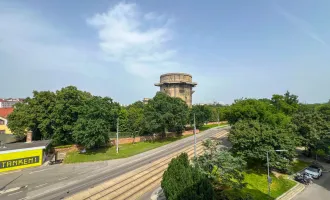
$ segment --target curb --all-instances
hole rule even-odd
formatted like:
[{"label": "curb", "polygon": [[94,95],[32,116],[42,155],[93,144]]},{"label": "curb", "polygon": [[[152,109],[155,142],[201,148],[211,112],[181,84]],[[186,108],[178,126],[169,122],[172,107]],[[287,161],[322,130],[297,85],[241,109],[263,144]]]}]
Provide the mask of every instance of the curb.
[{"label": "curb", "polygon": [[278,200],[290,200],[301,192],[305,189],[305,185],[297,182],[295,181],[297,184],[292,188],[285,193],[280,196],[277,198],[275,199]]},{"label": "curb", "polygon": [[158,188],[154,190],[150,198],[152,200],[166,200],[165,196],[164,195],[163,191],[161,187],[158,187]]}]

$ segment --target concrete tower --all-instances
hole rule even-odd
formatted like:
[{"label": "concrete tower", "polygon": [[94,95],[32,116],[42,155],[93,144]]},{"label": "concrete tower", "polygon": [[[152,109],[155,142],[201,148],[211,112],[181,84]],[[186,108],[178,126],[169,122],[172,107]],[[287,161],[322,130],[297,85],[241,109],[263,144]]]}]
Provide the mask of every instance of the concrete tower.
[{"label": "concrete tower", "polygon": [[190,74],[182,73],[168,73],[160,76],[160,83],[156,83],[155,86],[159,86],[160,87],[160,91],[165,93],[172,97],[178,97],[185,101],[190,108],[192,105],[192,95],[194,92],[192,89],[198,84],[194,82],[192,82],[192,77]]}]

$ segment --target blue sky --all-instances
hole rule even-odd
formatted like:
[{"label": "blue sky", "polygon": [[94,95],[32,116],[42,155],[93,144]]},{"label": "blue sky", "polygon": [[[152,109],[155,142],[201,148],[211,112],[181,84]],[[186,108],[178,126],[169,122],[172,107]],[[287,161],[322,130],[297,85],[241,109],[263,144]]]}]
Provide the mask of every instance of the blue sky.
[{"label": "blue sky", "polygon": [[88,91],[95,95],[109,96],[125,105],[146,97],[153,97],[158,88],[152,84],[158,82],[160,74],[170,72],[185,72],[193,75],[193,80],[198,82],[193,98],[194,103],[209,103],[215,101],[230,103],[235,99],[246,97],[264,98],[276,93],[283,94],[287,90],[299,96],[302,102],[326,102],[330,97],[329,87],[330,82],[330,1],[326,0],[277,0],[218,0],[194,1],[186,0],[174,1],[170,0],[164,1],[147,0],[133,1],[89,0],[53,1],[31,0],[9,0],[0,2],[0,74],[2,85],[0,97],[23,97],[30,96],[33,90],[56,90],[68,85],[75,85],[80,89]]}]

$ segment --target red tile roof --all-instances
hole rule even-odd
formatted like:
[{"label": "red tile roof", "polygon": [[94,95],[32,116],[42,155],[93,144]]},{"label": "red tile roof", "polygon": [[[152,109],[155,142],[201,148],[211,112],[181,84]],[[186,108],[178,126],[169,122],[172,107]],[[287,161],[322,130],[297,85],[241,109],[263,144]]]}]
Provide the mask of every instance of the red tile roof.
[{"label": "red tile roof", "polygon": [[0,108],[0,117],[7,118],[8,115],[13,112],[14,108]]}]

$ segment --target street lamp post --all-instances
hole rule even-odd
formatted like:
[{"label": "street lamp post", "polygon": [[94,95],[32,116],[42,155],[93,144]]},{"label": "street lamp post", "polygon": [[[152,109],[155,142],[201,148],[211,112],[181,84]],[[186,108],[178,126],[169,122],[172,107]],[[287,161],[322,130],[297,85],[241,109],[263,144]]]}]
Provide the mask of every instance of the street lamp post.
[{"label": "street lamp post", "polygon": [[[270,176],[269,161],[269,151],[267,151],[267,168],[268,174],[267,178],[268,186],[268,195],[270,196],[271,191],[270,186],[270,185],[272,181],[271,177]],[[284,152],[288,150],[286,150],[275,150],[275,152]]]},{"label": "street lamp post", "polygon": [[117,118],[117,129],[116,138],[117,136],[116,145],[116,151],[118,154],[119,150],[118,144],[119,142],[119,118]]},{"label": "street lamp post", "polygon": [[220,110],[218,108],[218,126],[220,126]]},{"label": "street lamp post", "polygon": [[196,159],[196,126],[195,117],[195,113],[194,115],[194,156]]}]

